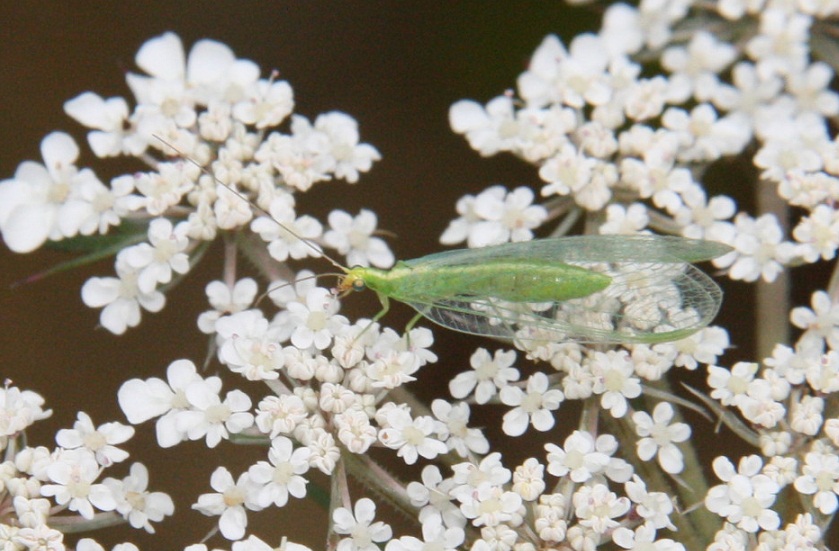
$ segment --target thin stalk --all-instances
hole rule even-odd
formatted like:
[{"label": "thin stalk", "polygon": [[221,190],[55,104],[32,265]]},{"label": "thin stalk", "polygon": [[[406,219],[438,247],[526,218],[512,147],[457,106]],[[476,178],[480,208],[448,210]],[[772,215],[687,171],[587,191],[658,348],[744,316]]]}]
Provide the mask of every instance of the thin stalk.
[{"label": "thin stalk", "polygon": [[[776,344],[789,342],[789,329],[788,318],[790,306],[790,280],[788,271],[784,269],[773,283],[766,283],[762,279],[757,282],[756,291],[755,339],[756,347],[756,358],[769,358]],[[773,186],[766,182],[761,181],[758,185],[757,198],[758,213],[762,214],[771,213],[775,215],[785,236],[788,232],[788,205],[777,194]]]}]

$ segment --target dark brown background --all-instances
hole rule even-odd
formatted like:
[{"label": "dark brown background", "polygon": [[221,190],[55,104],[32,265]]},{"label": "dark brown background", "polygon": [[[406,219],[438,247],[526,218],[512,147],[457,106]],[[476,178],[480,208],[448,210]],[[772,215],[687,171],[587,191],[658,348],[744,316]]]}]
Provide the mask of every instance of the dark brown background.
[{"label": "dark brown background", "polygon": [[[178,32],[187,49],[199,38],[212,38],[227,43],[239,57],[253,59],[267,73],[276,67],[295,89],[296,111],[311,118],[330,110],[343,110],[358,120],[363,140],[378,147],[384,159],[355,186],[323,184],[302,200],[303,210],[323,215],[332,208],[372,208],[380,216],[380,226],[399,236],[390,243],[398,258],[411,258],[439,250],[438,237],[453,216],[456,199],[495,183],[539,186],[535,170],[510,157],[483,159],[448,129],[447,109],[457,99],[472,98],[485,101],[511,87],[544,36],[552,31],[567,40],[584,29],[598,26],[597,13],[569,9],[556,3],[516,2],[193,2],[100,3],[88,2],[52,2],[0,3],[4,40],[0,50],[2,138],[0,177],[10,177],[21,160],[38,159],[41,137],[53,130],[67,130],[82,141],[85,132],[62,112],[62,102],[90,89],[104,96],[129,95],[122,73],[136,69],[132,60],[142,42],[167,30]],[[167,365],[178,357],[201,361],[207,343],[195,328],[195,316],[205,308],[204,284],[219,274],[218,254],[211,257],[168,297],[168,307],[159,315],[144,314],[142,325],[119,338],[96,328],[99,313],[82,305],[78,291],[88,276],[113,274],[111,261],[0,294],[0,374],[23,388],[39,391],[56,413],[30,433],[31,443],[51,446],[55,429],[72,425],[76,410],[88,411],[97,423],[121,418],[115,398],[119,384],[131,377],[162,376]],[[147,549],[177,548],[200,539],[215,522],[188,509],[198,494],[209,491],[209,475],[217,465],[227,465],[236,475],[262,455],[262,451],[223,446],[209,452],[196,442],[161,452],[155,448],[152,425],[145,424],[131,443],[132,456],[151,467],[151,486],[178,496],[176,516],[158,527],[159,539],[144,539],[139,532],[113,528],[95,535],[105,543],[131,539]],[[255,533],[283,536],[320,549],[326,514],[309,501],[293,500],[284,511],[249,515]],[[464,369],[479,340],[440,331],[435,348],[442,362],[417,383],[426,396],[444,396],[447,377]],[[60,253],[45,251],[18,257],[2,248],[1,287],[65,259]],[[348,306],[357,315],[371,315],[377,307],[374,299],[357,297]],[[388,320],[391,327],[403,327],[410,313],[399,306]],[[742,347],[749,331],[742,327],[738,344]],[[103,167],[88,155],[81,163]],[[748,346],[733,354],[747,358]],[[487,425],[501,421],[490,412]]]}]

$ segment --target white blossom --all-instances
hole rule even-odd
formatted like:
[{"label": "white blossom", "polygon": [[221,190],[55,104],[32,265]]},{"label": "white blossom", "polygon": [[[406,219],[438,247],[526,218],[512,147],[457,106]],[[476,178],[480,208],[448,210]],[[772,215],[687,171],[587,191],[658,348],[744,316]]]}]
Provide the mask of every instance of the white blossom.
[{"label": "white blossom", "polygon": [[381,521],[374,522],[376,507],[373,501],[368,498],[362,498],[355,502],[353,511],[343,507],[339,507],[334,510],[332,516],[334,529],[337,534],[349,536],[343,538],[338,542],[337,551],[376,551],[380,548],[375,544],[390,540],[392,536],[392,530],[388,525]]},{"label": "white blossom", "polygon": [[766,475],[761,473],[762,461],[757,454],[741,458],[737,470],[726,457],[719,457],[714,460],[713,467],[716,474],[724,483],[710,488],[705,499],[705,504],[707,508],[747,532],[754,533],[760,529],[767,530],[777,529],[781,521],[778,513],[770,508],[774,502],[780,487]]},{"label": "white blossom", "polygon": [[669,403],[663,402],[656,405],[652,417],[645,412],[640,411],[633,414],[632,419],[635,424],[635,430],[640,438],[637,443],[637,452],[640,459],[647,461],[657,455],[659,464],[667,473],[680,473],[684,467],[682,453],[675,444],[686,441],[690,437],[691,431],[689,425],[679,422],[670,424],[675,414],[672,407]]}]

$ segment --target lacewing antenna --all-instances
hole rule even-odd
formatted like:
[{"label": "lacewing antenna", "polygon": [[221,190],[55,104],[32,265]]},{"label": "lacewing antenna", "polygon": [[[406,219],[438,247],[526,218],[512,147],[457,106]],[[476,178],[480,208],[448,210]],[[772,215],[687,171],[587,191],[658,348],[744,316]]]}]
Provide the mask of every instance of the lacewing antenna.
[{"label": "lacewing antenna", "polygon": [[155,138],[171,149],[181,158],[195,165],[200,171],[213,179],[213,181],[220,185],[244,201],[260,214],[268,217],[282,229],[305,244],[310,248],[343,272],[348,273],[348,269],[323,251],[321,247],[313,243],[309,240],[301,236],[277,220],[266,210],[258,205],[245,195],[231,186],[223,182],[214,174],[195,160],[185,154],[158,135],[153,134],[154,139]]},{"label": "lacewing antenna", "polygon": [[343,278],[346,274],[330,272],[328,273],[322,273],[300,278],[293,281],[288,281],[268,289],[259,296],[254,303],[255,305],[259,305],[263,299],[264,299],[272,293],[287,286],[295,285],[300,282],[312,279],[316,280],[321,277],[335,276],[341,278]]}]

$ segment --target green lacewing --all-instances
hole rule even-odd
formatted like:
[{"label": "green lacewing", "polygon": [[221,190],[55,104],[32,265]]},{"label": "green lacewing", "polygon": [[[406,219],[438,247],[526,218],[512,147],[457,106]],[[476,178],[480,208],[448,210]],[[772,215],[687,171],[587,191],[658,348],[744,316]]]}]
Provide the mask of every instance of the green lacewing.
[{"label": "green lacewing", "polygon": [[692,264],[728,254],[732,248],[720,243],[669,236],[641,235],[586,235],[511,243],[475,249],[452,250],[400,262],[388,270],[357,266],[347,270],[338,291],[370,289],[378,294],[384,307],[375,320],[387,311],[390,299],[408,304],[419,313],[412,323],[422,316],[446,328],[470,334],[522,341],[609,343],[655,343],[682,339],[708,325],[719,311],[723,292],[712,279]]},{"label": "green lacewing", "polygon": [[[408,325],[409,330],[421,316],[441,326],[464,333],[517,341],[606,343],[621,344],[665,342],[682,339],[707,326],[717,314],[722,300],[722,291],[712,279],[692,264],[726,255],[733,249],[717,242],[670,236],[644,235],[589,235],[542,239],[477,248],[446,251],[398,263],[389,270],[360,266],[347,268],[324,253],[320,248],[275,220],[280,227],[311,247],[344,273],[336,291],[340,293],[370,289],[376,292],[384,308],[372,319],[376,322],[388,312],[390,299],[408,304],[419,313]],[[234,188],[213,179],[267,217],[271,215]],[[185,158],[206,172],[196,161]]]}]

